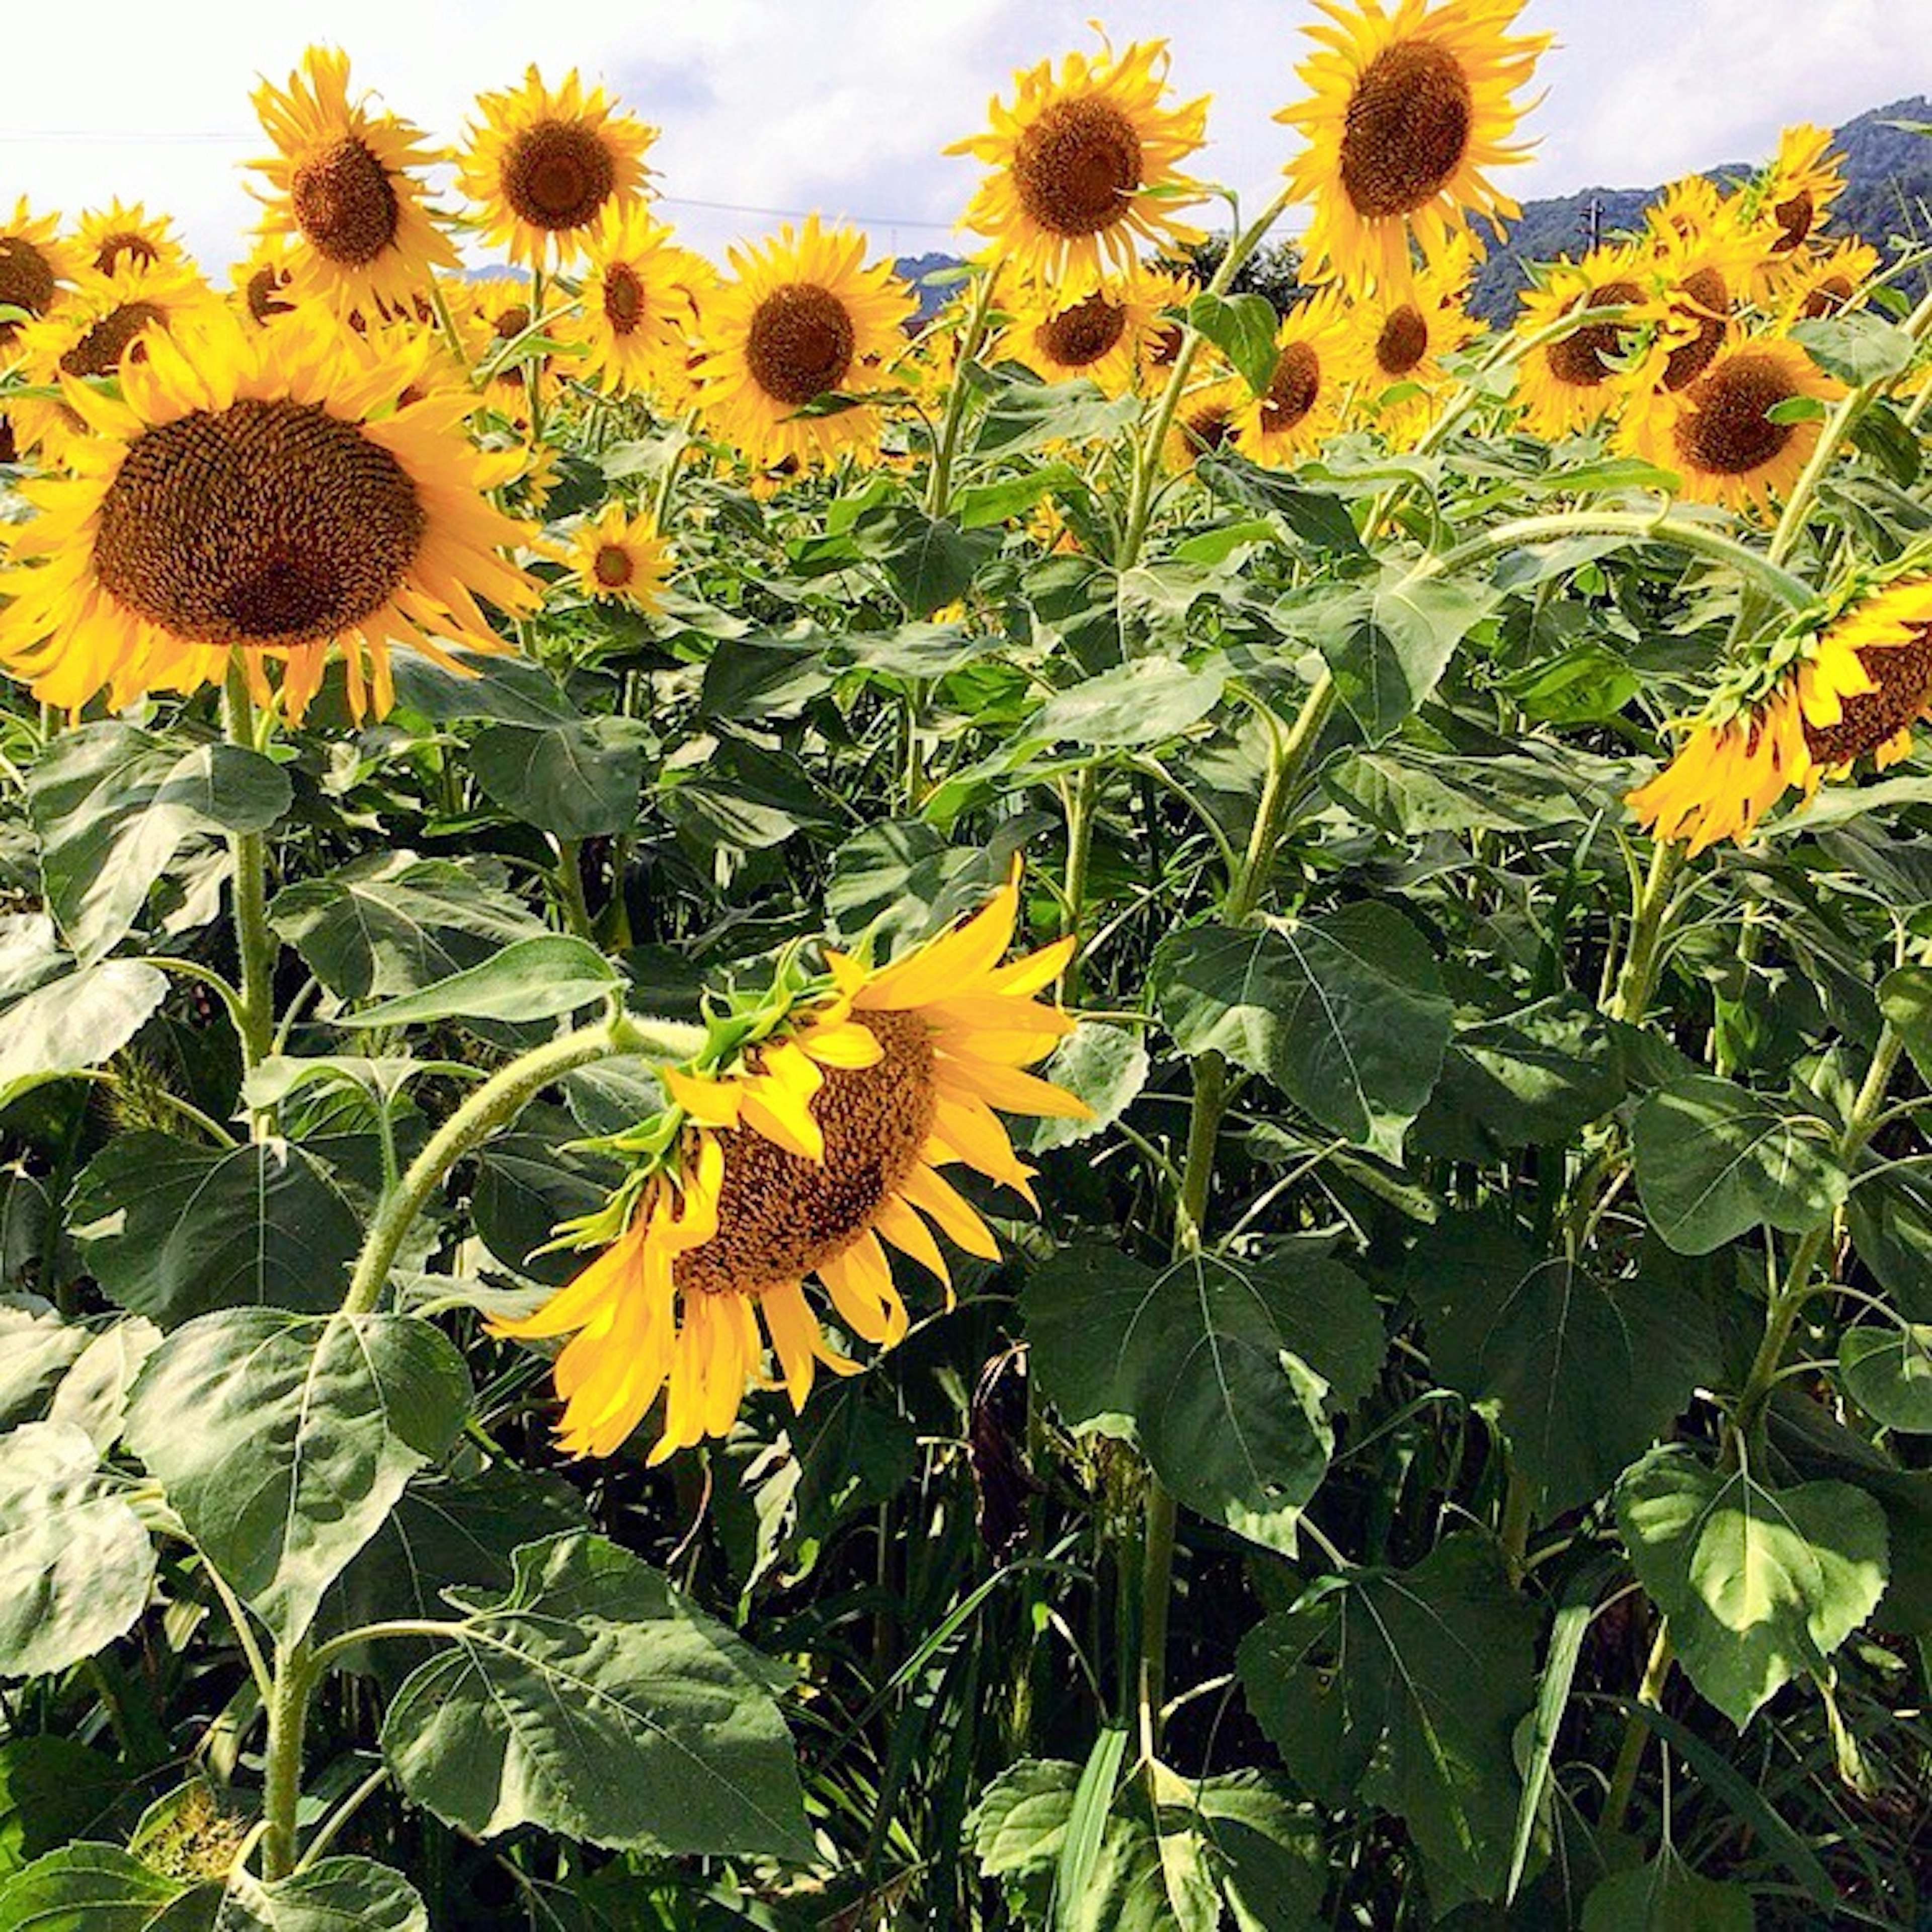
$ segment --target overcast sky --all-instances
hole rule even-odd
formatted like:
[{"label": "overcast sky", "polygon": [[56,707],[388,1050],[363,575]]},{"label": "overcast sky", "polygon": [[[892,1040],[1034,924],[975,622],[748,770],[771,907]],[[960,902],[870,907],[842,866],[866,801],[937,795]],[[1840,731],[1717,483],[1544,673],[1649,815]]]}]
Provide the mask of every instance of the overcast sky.
[{"label": "overcast sky", "polygon": [[[987,100],[1019,65],[1090,44],[1096,0],[469,0],[460,8],[410,0],[309,0],[302,8],[99,0],[79,8],[32,0],[8,9],[4,115],[0,115],[0,204],[20,192],[70,214],[115,194],[170,209],[211,272],[238,256],[254,213],[238,166],[264,146],[248,100],[257,75],[286,76],[309,38],[332,39],[350,53],[352,82],[444,140],[457,137],[477,92],[514,82],[532,58],[553,82],[572,64],[608,83],[664,133],[652,152],[668,216],[707,252],[812,207],[865,222],[882,250],[907,254],[946,248],[976,166],[938,151],[982,124]],[[1528,123],[1541,144],[1535,160],[1507,174],[1518,197],[1656,182],[1674,173],[1765,154],[1786,121],[1836,122],[1932,87],[1932,0],[1528,0],[1522,23],[1558,36],[1538,76],[1548,94]],[[1202,172],[1264,197],[1296,138],[1268,117],[1296,96],[1308,0],[1116,0],[1103,17],[1116,42],[1166,33],[1179,89],[1214,97]]]}]

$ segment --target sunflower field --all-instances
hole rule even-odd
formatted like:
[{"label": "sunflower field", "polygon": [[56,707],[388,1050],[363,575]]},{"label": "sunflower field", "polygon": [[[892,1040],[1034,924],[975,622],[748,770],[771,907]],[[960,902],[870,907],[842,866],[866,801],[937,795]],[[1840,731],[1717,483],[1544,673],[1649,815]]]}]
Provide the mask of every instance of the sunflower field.
[{"label": "sunflower field", "polygon": [[[1506,330],[1466,306],[1528,146],[1538,54],[1522,0],[1318,0],[1282,122],[1281,192],[1257,212],[1199,174],[1208,120],[1156,43],[1095,44],[1020,73],[961,142],[969,259],[915,290],[852,228],[815,218],[707,261],[654,212],[653,128],[601,88],[531,71],[438,137],[372,100],[328,49],[260,92],[257,248],[218,288],[147,208],[0,220],[0,1932],[1313,1932],[1318,1928],[1667,1932],[1932,1924],[1932,779],[1912,736],[1932,710],[1931,249],[1840,236],[1830,137],[1803,125],[1752,176],[1684,180],[1582,258],[1541,265]],[[1301,292],[1280,313],[1241,271],[1291,232]]]}]

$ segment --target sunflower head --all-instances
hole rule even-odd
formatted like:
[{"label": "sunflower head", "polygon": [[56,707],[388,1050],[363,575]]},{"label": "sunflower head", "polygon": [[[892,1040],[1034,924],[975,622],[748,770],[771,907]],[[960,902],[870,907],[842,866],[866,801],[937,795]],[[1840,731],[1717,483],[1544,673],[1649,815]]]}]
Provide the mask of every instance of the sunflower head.
[{"label": "sunflower head", "polygon": [[1244,382],[1224,370],[1193,388],[1182,398],[1162,446],[1166,467],[1177,472],[1190,470],[1202,457],[1217,455],[1234,445],[1245,413],[1258,410],[1258,400]]},{"label": "sunflower head", "polygon": [[1475,216],[1500,223],[1520,212],[1490,181],[1490,170],[1528,159],[1528,148],[1512,140],[1522,110],[1514,99],[1551,36],[1511,34],[1522,0],[1317,0],[1328,22],[1306,29],[1318,50],[1298,70],[1311,97],[1275,117],[1303,132],[1308,146],[1286,170],[1295,192],[1316,204],[1304,242],[1305,274],[1312,281],[1339,277],[1352,289],[1406,292],[1413,274],[1412,244],[1435,261]]},{"label": "sunflower head", "polygon": [[245,260],[234,265],[230,272],[233,305],[256,325],[266,327],[280,317],[294,313],[299,304],[294,288],[293,245],[284,238],[262,242]]},{"label": "sunflower head", "polygon": [[1858,304],[1882,263],[1878,250],[1862,241],[1851,238],[1790,260],[1782,292],[1782,312],[1786,323],[1829,318]]},{"label": "sunflower head", "polygon": [[1290,309],[1279,326],[1276,338],[1276,362],[1266,389],[1246,396],[1236,416],[1234,440],[1244,454],[1264,464],[1280,465],[1316,449],[1339,424],[1345,392],[1355,375],[1356,350],[1349,312],[1339,290],[1332,286],[1318,290]]},{"label": "sunflower head", "polygon": [[166,215],[148,216],[142,204],[125,206],[116,198],[106,209],[86,212],[80,217],[75,247],[82,267],[99,275],[112,276],[124,271],[165,270],[185,266],[185,253]]},{"label": "sunflower head", "polygon": [[578,589],[593,600],[622,602],[642,611],[656,608],[669,564],[668,548],[650,516],[628,516],[621,502],[608,504],[596,518],[584,522],[570,544],[567,557]]},{"label": "sunflower head", "polygon": [[589,244],[590,266],[584,278],[580,302],[558,328],[560,338],[578,345],[582,374],[611,394],[652,393],[670,400],[681,399],[688,386],[686,363],[704,292],[716,278],[707,262],[674,242],[670,229],[656,221],[641,204],[627,211],[606,212]]},{"label": "sunflower head", "polygon": [[1130,388],[1160,328],[1162,291],[1143,274],[1106,279],[1070,302],[1050,286],[1028,286],[1012,306],[1012,320],[1002,344],[1002,352],[1050,381],[1089,379],[1111,394]]},{"label": "sunflower head", "polygon": [[438,388],[404,403],[416,367],[377,340],[357,339],[311,308],[269,329],[251,328],[226,308],[212,308],[144,338],[146,356],[123,359],[118,395],[70,379],[64,393],[88,433],[70,449],[70,475],[36,482],[26,493],[39,513],[14,536],[0,616],[0,661],[46,701],[75,710],[104,688],[117,708],[152,688],[185,690],[220,680],[236,653],[260,700],[272,695],[263,665],[280,662],[284,708],[298,716],[317,688],[331,646],[340,648],[355,714],[391,704],[390,644],[400,641],[460,671],[447,646],[505,650],[475,601],[479,593],[509,612],[530,608],[533,588],[498,552],[524,534],[483,496],[480,458],[464,432],[470,398]]},{"label": "sunflower head", "polygon": [[1067,302],[1096,285],[1106,272],[1131,273],[1142,250],[1172,253],[1202,236],[1178,218],[1198,197],[1198,184],[1180,168],[1204,138],[1207,98],[1182,105],[1170,103],[1165,42],[1134,43],[1118,56],[1105,44],[1098,57],[1069,53],[1056,74],[1050,61],[1016,76],[1012,101],[994,98],[988,129],[946,149],[987,162],[990,170],[976,191],[961,224],[987,238],[997,257]]},{"label": "sunflower head", "polygon": [[552,260],[566,266],[575,260],[606,213],[628,212],[643,199],[646,172],[644,157],[658,130],[621,112],[601,88],[585,91],[574,70],[554,92],[546,87],[533,64],[518,89],[484,94],[478,101],[481,116],[460,162],[460,180],[489,240],[505,245],[512,260],[538,268]]},{"label": "sunflower head", "polygon": [[1355,379],[1377,412],[1384,430],[1397,441],[1428,421],[1432,413],[1430,394],[1444,380],[1443,358],[1463,348],[1482,327],[1465,304],[1474,265],[1473,251],[1466,245],[1450,248],[1440,265],[1425,267],[1406,293],[1372,295],[1359,304],[1350,319]]},{"label": "sunflower head", "polygon": [[1774,256],[1790,257],[1801,254],[1817,237],[1833,203],[1844,190],[1843,156],[1832,152],[1833,136],[1828,130],[1809,124],[1798,124],[1784,129],[1775,158],[1746,194],[1746,213],[1762,232],[1767,248]]},{"label": "sunflower head", "polygon": [[748,1386],[761,1379],[767,1342],[791,1401],[802,1407],[820,1366],[849,1374],[857,1366],[826,1337],[804,1285],[815,1280],[840,1324],[857,1340],[889,1348],[906,1334],[909,1320],[887,1250],[915,1260],[950,1292],[948,1263],[934,1231],[973,1256],[997,1260],[998,1240],[942,1169],[965,1166],[1031,1202],[1030,1171],[1015,1154],[998,1114],[1084,1116],[1080,1102],[1024,1071],[1072,1030],[1066,1015],[1034,998],[1060,975],[1073,950],[1071,940],[1004,964],[1018,913],[1016,880],[976,916],[884,968],[829,951],[823,975],[788,960],[770,987],[713,1009],[704,1045],[692,1059],[660,1070],[668,1103],[661,1112],[604,1144],[631,1164],[628,1177],[606,1207],[560,1231],[566,1241],[603,1251],[534,1317],[500,1324],[502,1332],[529,1337],[572,1336],[556,1363],[564,1447],[578,1454],[610,1454],[664,1394],[664,1419],[651,1460],[730,1430]]},{"label": "sunflower head", "polygon": [[[59,298],[63,285],[71,280],[75,271],[72,253],[58,238],[58,218],[50,215],[34,218],[24,196],[17,202],[10,219],[0,221],[0,308],[22,310],[28,322],[44,316]],[[0,320],[0,370],[8,366],[23,322],[16,319]]]}]

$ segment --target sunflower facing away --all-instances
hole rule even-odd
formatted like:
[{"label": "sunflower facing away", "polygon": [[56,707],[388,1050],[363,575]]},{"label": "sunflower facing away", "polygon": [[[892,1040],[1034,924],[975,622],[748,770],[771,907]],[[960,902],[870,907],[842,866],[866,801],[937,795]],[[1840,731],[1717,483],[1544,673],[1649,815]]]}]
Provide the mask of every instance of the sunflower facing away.
[{"label": "sunflower facing away", "polygon": [[1131,273],[1142,251],[1177,255],[1201,233],[1179,219],[1180,211],[1198,200],[1198,184],[1179,167],[1204,139],[1208,98],[1179,106],[1168,103],[1166,43],[1160,40],[1131,44],[1117,58],[1105,44],[1099,57],[1067,54],[1057,76],[1049,61],[1016,75],[1011,105],[996,96],[989,106],[989,129],[946,149],[990,164],[960,224],[988,238],[998,257],[1028,281],[1052,284],[1064,301],[1092,288],[1106,272]]},{"label": "sunflower facing away", "polygon": [[1829,318],[1856,303],[1882,264],[1878,250],[1862,240],[1847,239],[1792,262],[1785,287],[1783,314],[1787,322]]},{"label": "sunflower facing away", "polygon": [[86,212],[80,218],[76,248],[83,266],[100,275],[112,275],[126,269],[169,268],[185,265],[185,253],[166,215],[147,216],[142,204],[125,206],[116,198],[107,209]]},{"label": "sunflower facing away", "polygon": [[658,1155],[604,1211],[572,1226],[584,1244],[608,1240],[602,1254],[532,1317],[500,1324],[502,1333],[529,1338],[573,1335],[555,1364],[563,1447],[577,1454],[610,1454],[628,1437],[663,1390],[665,1414],[651,1461],[730,1430],[748,1384],[762,1381],[767,1340],[791,1402],[802,1407],[820,1364],[843,1374],[855,1366],[827,1342],[802,1285],[815,1276],[843,1327],[864,1342],[890,1348],[906,1334],[908,1318],[886,1250],[892,1247],[949,1282],[934,1226],[970,1255],[997,1260],[996,1238],[940,1170],[962,1165],[1031,1199],[1030,1170],[1017,1158],[997,1114],[1084,1118],[1088,1109],[1067,1093],[1020,1070],[1045,1057],[1073,1025],[1062,1012],[1033,998],[1062,973],[1075,947],[1070,938],[1003,966],[1018,914],[1016,879],[971,919],[880,969],[830,952],[830,981],[779,1000],[751,1042],[713,1064],[664,1070],[674,1108],[651,1129]]},{"label": "sunflower facing away", "polygon": [[1767,244],[1773,256],[1787,258],[1800,254],[1815,238],[1846,183],[1840,169],[1843,158],[1831,152],[1834,137],[1829,130],[1810,124],[1798,124],[1784,130],[1777,156],[1747,195],[1751,214],[1767,232]]},{"label": "sunflower facing away", "polygon": [[556,329],[557,336],[581,346],[580,372],[610,394],[681,393],[686,382],[685,360],[703,289],[712,276],[708,264],[673,242],[671,231],[640,206],[604,216],[590,244],[590,262],[578,308]]},{"label": "sunflower facing away", "polygon": [[533,602],[534,586],[498,554],[524,534],[483,496],[484,458],[464,434],[470,397],[442,388],[400,404],[418,373],[408,354],[354,337],[312,308],[263,330],[218,308],[144,337],[145,356],[122,362],[118,396],[70,380],[65,394],[89,434],[74,441],[68,474],[26,486],[38,514],[14,536],[10,566],[0,573],[0,661],[46,703],[76,710],[104,688],[117,709],[152,688],[188,690],[221,678],[236,652],[259,700],[271,698],[264,661],[282,661],[284,707],[298,718],[319,686],[330,645],[340,646],[353,712],[386,712],[392,700],[389,650],[400,643],[458,670],[446,647],[505,651],[477,606],[477,594],[514,613]]},{"label": "sunflower facing away", "polygon": [[795,233],[789,226],[762,244],[728,251],[735,278],[718,289],[701,319],[702,358],[696,371],[698,406],[722,438],[735,446],[754,467],[770,467],[786,459],[832,458],[842,450],[877,446],[879,418],[876,406],[862,404],[815,417],[797,413],[818,397],[848,388],[870,389],[905,347],[901,326],[916,306],[914,298],[885,260],[866,266],[866,238],[851,229],[823,230],[814,214]]},{"label": "sunflower facing away", "polygon": [[271,184],[261,232],[266,236],[292,235],[305,244],[292,257],[296,296],[323,300],[341,311],[406,304],[441,270],[454,270],[458,258],[423,206],[423,187],[409,170],[440,158],[409,122],[349,101],[347,58],[338,50],[311,46],[284,88],[264,82],[254,95],[254,105],[278,153],[256,164]]},{"label": "sunflower facing away", "polygon": [[1276,338],[1277,362],[1268,388],[1258,394],[1247,392],[1235,416],[1234,441],[1242,453],[1262,464],[1276,466],[1315,450],[1338,425],[1346,392],[1354,376],[1355,358],[1351,319],[1339,290],[1331,286],[1318,290],[1290,308],[1280,324]]},{"label": "sunflower facing away", "polygon": [[1811,796],[1825,778],[1840,778],[1868,755],[1881,770],[1907,754],[1914,724],[1932,713],[1932,578],[1901,579],[1854,605],[1820,634],[1784,641],[1762,669],[1717,697],[1665,769],[1628,800],[1636,817],[1660,838],[1687,841],[1691,856],[1717,842],[1742,838],[1788,790]]},{"label": "sunflower facing away", "polygon": [[628,517],[621,502],[613,502],[579,528],[568,548],[568,559],[579,590],[593,599],[622,602],[641,610],[655,608],[668,568],[668,549],[649,516]]},{"label": "sunflower facing away", "polygon": [[1405,290],[1412,274],[1412,241],[1433,262],[1476,214],[1498,223],[1520,212],[1489,180],[1488,170],[1528,159],[1528,147],[1510,140],[1522,110],[1514,99],[1552,36],[1508,33],[1526,0],[1397,0],[1392,12],[1379,0],[1316,0],[1331,23],[1306,28],[1318,49],[1298,70],[1312,97],[1274,117],[1303,132],[1310,145],[1286,169],[1296,194],[1316,204],[1304,244],[1308,280],[1340,278],[1353,290]]},{"label": "sunflower facing away", "polygon": [[1177,410],[1162,447],[1165,466],[1174,472],[1190,470],[1201,457],[1218,455],[1234,444],[1244,412],[1257,410],[1256,399],[1244,381],[1223,371],[1189,392]]},{"label": "sunflower facing away", "polygon": [[462,189],[478,208],[486,239],[504,245],[512,260],[541,268],[550,258],[566,266],[575,259],[607,210],[627,211],[643,199],[646,170],[643,158],[658,130],[622,112],[601,87],[585,92],[574,69],[553,94],[532,64],[520,89],[483,94],[477,102],[483,116],[460,164]]},{"label": "sunflower facing away", "polygon": [[234,265],[230,272],[235,304],[256,323],[264,327],[296,310],[294,246],[286,236],[262,240],[244,260]]},{"label": "sunflower facing away", "polygon": [[[72,278],[73,266],[69,251],[58,238],[58,217],[34,218],[25,198],[17,201],[10,220],[0,223],[0,307],[22,310],[29,321],[43,316],[59,298],[62,284]],[[22,324],[19,320],[0,319],[0,369],[8,365]]]}]

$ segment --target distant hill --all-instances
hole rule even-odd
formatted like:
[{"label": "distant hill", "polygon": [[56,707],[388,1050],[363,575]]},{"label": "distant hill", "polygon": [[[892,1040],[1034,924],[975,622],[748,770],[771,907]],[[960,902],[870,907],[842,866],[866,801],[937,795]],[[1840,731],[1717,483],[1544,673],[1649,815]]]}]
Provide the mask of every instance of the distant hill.
[{"label": "distant hill", "polygon": [[[1895,235],[1932,233],[1932,140],[1886,124],[1893,122],[1932,123],[1932,101],[1921,95],[1864,113],[1837,130],[1837,145],[1846,155],[1847,188],[1833,207],[1828,235],[1859,236],[1882,250]],[[1501,246],[1494,247],[1478,275],[1471,307],[1493,325],[1508,322],[1527,278],[1522,262],[1581,254],[1590,247],[1593,232],[1604,236],[1636,228],[1659,188],[1616,189],[1595,188],[1568,196],[1528,202]],[[1714,179],[1736,182],[1753,172],[1753,164],[1735,164],[1712,170]]]},{"label": "distant hill", "polygon": [[917,322],[925,323],[943,304],[953,290],[950,280],[936,286],[925,285],[924,277],[959,266],[958,257],[942,252],[930,252],[915,256],[898,258],[894,265],[898,274],[911,286],[920,302]]}]

